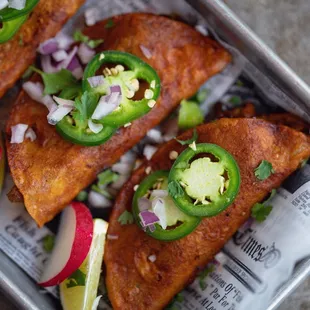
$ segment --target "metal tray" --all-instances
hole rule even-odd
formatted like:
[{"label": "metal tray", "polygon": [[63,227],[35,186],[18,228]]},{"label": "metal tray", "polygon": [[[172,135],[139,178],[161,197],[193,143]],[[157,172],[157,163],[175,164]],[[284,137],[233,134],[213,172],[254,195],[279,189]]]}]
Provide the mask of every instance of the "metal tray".
[{"label": "metal tray", "polygon": [[[231,10],[223,3],[219,0],[185,0],[201,14],[222,39],[238,49],[261,73],[269,77],[277,87],[307,111],[306,103],[310,101],[310,88],[274,53],[245,25],[241,22]],[[15,303],[18,309],[37,310],[55,310],[60,308],[60,304],[47,294],[43,294],[37,285],[17,266],[4,253],[0,251],[0,288],[4,293],[8,297]],[[307,277],[310,272],[310,258],[307,258],[298,264],[290,280],[279,289],[267,310],[271,310],[276,309],[285,298],[289,294]]]}]

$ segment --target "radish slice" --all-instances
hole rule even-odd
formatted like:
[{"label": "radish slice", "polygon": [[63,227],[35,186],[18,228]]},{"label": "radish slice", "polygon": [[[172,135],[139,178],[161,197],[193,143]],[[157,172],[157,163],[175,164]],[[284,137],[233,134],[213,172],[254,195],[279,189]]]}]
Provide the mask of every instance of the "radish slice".
[{"label": "radish slice", "polygon": [[56,239],[55,245],[51,256],[41,278],[40,285],[45,287],[57,285],[62,282],[78,269],[85,259],[89,251],[91,245],[93,233],[93,222],[91,214],[88,208],[83,203],[74,202],[64,210],[62,214],[59,228]]}]

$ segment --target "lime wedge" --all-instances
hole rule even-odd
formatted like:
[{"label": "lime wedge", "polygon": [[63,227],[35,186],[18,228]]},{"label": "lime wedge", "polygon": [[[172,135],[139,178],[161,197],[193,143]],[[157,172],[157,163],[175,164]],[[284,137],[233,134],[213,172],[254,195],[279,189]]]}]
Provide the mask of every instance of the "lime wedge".
[{"label": "lime wedge", "polygon": [[0,196],[1,194],[1,193],[4,181],[5,169],[5,153],[3,140],[1,132],[0,133]]},{"label": "lime wedge", "polygon": [[[60,284],[60,296],[62,305],[64,310],[91,310],[94,302],[97,296],[97,293],[103,258],[104,248],[108,223],[101,219],[94,219],[94,227],[92,244],[88,255],[83,263],[75,274],[76,274],[76,279],[70,277]],[[83,275],[85,275],[85,285],[81,285],[81,282],[84,282]]]}]

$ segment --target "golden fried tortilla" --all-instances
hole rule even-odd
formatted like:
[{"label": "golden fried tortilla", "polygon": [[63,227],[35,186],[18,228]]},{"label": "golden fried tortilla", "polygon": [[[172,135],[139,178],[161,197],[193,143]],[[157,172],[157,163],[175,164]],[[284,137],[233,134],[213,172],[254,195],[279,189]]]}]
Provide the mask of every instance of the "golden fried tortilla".
[{"label": "golden fried tortilla", "polygon": [[9,41],[3,44],[0,44],[0,98],[4,95],[7,90],[15,84],[15,83],[29,66],[34,62],[36,55],[36,50],[40,44],[50,38],[55,36],[65,23],[78,9],[86,0],[41,0],[30,15],[28,19],[14,37]]},{"label": "golden fried tortilla", "polygon": [[[46,118],[47,110],[43,105],[32,100],[22,91],[12,111],[7,124],[7,145],[8,161],[15,184],[24,197],[25,206],[30,214],[40,226],[49,221],[71,201],[78,193],[95,179],[98,172],[114,163],[127,151],[146,135],[147,131],[162,121],[179,103],[182,99],[192,96],[208,78],[222,70],[231,61],[231,56],[218,43],[202,35],[186,24],[160,16],[136,13],[113,17],[114,26],[108,29],[104,28],[106,21],[89,28],[84,32],[93,39],[104,39],[104,43],[100,48],[106,50],[110,49],[125,51],[136,55],[153,66],[160,76],[162,89],[160,98],[150,113],[135,122],[129,127],[122,129],[104,145],[97,147],[84,147],[72,144],[62,139],[57,133],[54,127],[48,124]],[[12,126],[19,123],[29,124],[35,131],[38,138],[33,142],[27,140],[21,144],[10,144],[9,140]],[[152,53],[152,57],[147,60],[141,50],[141,45],[147,47]]]},{"label": "golden fried tortilla", "polygon": [[[134,172],[130,180],[125,184],[118,197],[113,209],[109,224],[108,235],[114,235],[113,240],[108,238],[105,248],[106,280],[107,290],[114,310],[153,309],[163,309],[177,293],[183,289],[194,276],[198,267],[205,266],[232,236],[250,215],[250,210],[255,203],[262,201],[271,190],[278,187],[292,172],[298,168],[301,161],[310,156],[310,138],[303,134],[287,127],[274,125],[263,120],[251,119],[223,119],[198,127],[198,142],[214,143],[222,147],[231,153],[239,164],[241,176],[241,184],[240,191],[234,203],[219,215],[209,218],[204,218],[196,230],[182,239],[171,242],[165,242],[154,239],[146,234],[135,224],[121,226],[117,219],[126,209],[131,210],[134,186],[142,181],[146,176],[145,171],[146,167],[151,167],[153,171],[170,169],[173,161],[169,159],[169,152],[174,151],[181,152],[184,148],[177,141],[173,140],[162,146],[150,161],[146,163]],[[262,160],[267,160],[272,163],[275,173],[263,181],[259,181],[254,174],[254,170]],[[186,132],[178,138],[184,140],[192,137],[192,132]],[[147,259],[151,255],[156,255],[156,261],[152,262]]]}]

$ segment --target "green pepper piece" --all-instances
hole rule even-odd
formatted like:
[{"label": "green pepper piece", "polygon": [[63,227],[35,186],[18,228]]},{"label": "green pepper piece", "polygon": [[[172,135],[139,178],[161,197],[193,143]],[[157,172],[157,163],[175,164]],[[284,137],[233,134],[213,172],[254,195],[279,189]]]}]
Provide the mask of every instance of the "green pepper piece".
[{"label": "green pepper piece", "polygon": [[[83,83],[83,91],[95,92],[101,96],[106,95],[108,92],[109,86],[116,85],[120,85],[122,92],[122,101],[119,107],[108,115],[99,120],[100,123],[116,127],[122,126],[136,119],[141,117],[150,111],[153,104],[157,99],[160,93],[160,80],[155,70],[150,66],[137,57],[128,53],[117,51],[105,51],[96,55],[87,66],[84,72]],[[96,75],[96,72],[105,64],[110,64],[121,65],[129,69],[118,73],[115,75],[106,76],[104,85],[94,88],[91,87],[87,79]],[[133,79],[139,79],[145,81],[150,84],[149,91],[150,96],[141,100],[130,100],[127,95],[130,90],[128,86]]]},{"label": "green pepper piece", "polygon": [[204,217],[209,217],[214,216],[225,210],[234,200],[239,192],[240,182],[240,174],[238,165],[232,155],[218,145],[206,143],[197,144],[195,150],[188,148],[181,153],[174,163],[169,175],[169,186],[173,189],[177,188],[178,190],[170,191],[177,206],[188,215]]},{"label": "green pepper piece", "polygon": [[204,119],[203,113],[202,112],[199,106],[196,102],[192,101],[182,100],[180,110],[179,112],[178,125],[180,129],[188,129],[193,128],[203,123]]},{"label": "green pepper piece", "polygon": [[[163,229],[159,224],[155,224],[156,228],[154,232],[150,232],[147,228],[146,233],[156,239],[164,241],[170,241],[177,240],[184,237],[189,234],[200,224],[201,218],[187,215],[179,210],[174,204],[171,197],[166,197],[169,199],[166,202],[171,209],[169,213],[170,221],[172,223],[172,226],[168,226],[167,229]],[[145,178],[141,183],[135,193],[133,200],[133,205],[132,209],[134,218],[138,226],[142,228],[139,215],[140,212],[138,206],[138,199],[146,195],[149,190],[161,179],[162,189],[167,188],[167,184],[169,172],[167,171],[156,171],[150,175]],[[169,201],[170,198],[171,204]]]},{"label": "green pepper piece", "polygon": [[22,10],[19,10],[12,8],[7,7],[1,10],[0,11],[0,20],[1,22],[13,20],[19,17],[26,15],[33,10],[35,6],[39,3],[39,0],[27,0],[25,6]]},{"label": "green pepper piece", "polygon": [[98,133],[94,133],[87,130],[87,125],[79,125],[81,124],[73,125],[70,120],[66,117],[56,124],[56,129],[63,138],[73,143],[78,144],[85,146],[94,146],[101,145],[112,137],[116,130],[114,127],[104,126],[102,130]]},{"label": "green pepper piece", "polygon": [[12,20],[3,22],[2,24],[2,28],[0,30],[0,43],[4,43],[11,39],[20,28],[27,19],[28,17],[29,16],[26,15],[22,16]]}]

